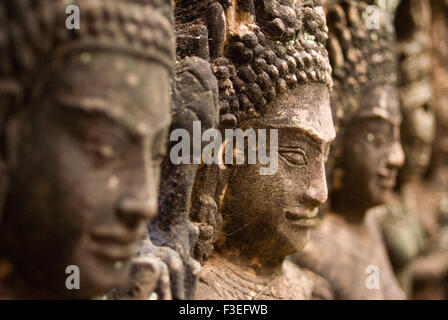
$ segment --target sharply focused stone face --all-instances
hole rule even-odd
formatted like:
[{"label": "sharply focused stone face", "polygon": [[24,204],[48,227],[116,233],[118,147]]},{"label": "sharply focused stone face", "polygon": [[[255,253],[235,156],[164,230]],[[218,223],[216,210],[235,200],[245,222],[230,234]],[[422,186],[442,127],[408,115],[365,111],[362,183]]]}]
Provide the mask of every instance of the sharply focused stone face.
[{"label": "sharply focused stone face", "polygon": [[[7,134],[11,167],[11,181],[5,204],[0,232],[2,252],[28,281],[63,296],[92,297],[122,284],[128,273],[130,259],[134,255],[147,224],[157,211],[157,188],[159,181],[160,161],[163,155],[170,122],[170,87],[168,69],[156,62],[114,53],[97,51],[70,55],[49,73],[49,81],[34,97],[26,111],[10,123]],[[66,268],[70,264],[80,268],[81,290],[68,291],[65,286]]]},{"label": "sharply focused stone face", "polygon": [[226,191],[223,210],[228,241],[237,243],[237,247],[252,255],[262,258],[280,258],[303,249],[309,238],[310,227],[314,225],[317,209],[327,200],[327,187],[325,175],[325,164],[331,143],[335,136],[331,113],[328,88],[322,84],[313,83],[299,86],[290,94],[281,99],[252,125],[259,129],[278,128],[278,171],[272,175],[259,175],[261,164],[235,167]]},{"label": "sharply focused stone face", "polygon": [[400,141],[400,126],[401,120],[396,92],[392,86],[382,86],[366,92],[362,99],[360,109],[347,125],[341,162],[342,168],[342,192],[349,194],[366,208],[384,203],[386,194],[395,186],[398,169],[403,165],[404,156]]}]

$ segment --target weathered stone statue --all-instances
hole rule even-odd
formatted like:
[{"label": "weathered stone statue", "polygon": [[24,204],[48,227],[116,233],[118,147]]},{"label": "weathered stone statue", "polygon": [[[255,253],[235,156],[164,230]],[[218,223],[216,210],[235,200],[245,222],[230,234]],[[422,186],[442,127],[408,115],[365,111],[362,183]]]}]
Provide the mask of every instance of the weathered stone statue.
[{"label": "weathered stone statue", "polygon": [[[158,203],[159,213],[149,226],[148,233],[140,244],[137,256],[133,260],[130,277],[125,285],[110,292],[107,298],[114,299],[141,299],[154,298],[166,300],[175,299],[193,299],[199,275],[200,265],[192,256],[192,252],[197,242],[199,233],[198,227],[192,224],[189,217],[191,196],[198,169],[200,165],[193,163],[194,158],[190,158],[190,164],[173,164],[172,154],[168,153],[162,163],[162,176]],[[186,55],[182,53],[181,46],[178,46],[176,74],[173,80],[172,97],[172,113],[173,117],[170,132],[172,133],[179,129],[187,130],[191,138],[194,136],[193,121],[201,121],[201,135],[208,129],[218,127],[219,118],[218,105],[218,89],[217,80],[212,71],[211,64],[203,59],[197,54]],[[177,42],[182,44],[182,37],[185,36],[192,40],[196,38],[193,34],[184,34],[177,32]],[[178,141],[173,141],[167,146],[170,151]],[[202,50],[201,46],[194,46],[190,50]]]},{"label": "weathered stone statue", "polygon": [[430,166],[424,192],[421,197],[425,197],[423,204],[428,204],[420,214],[425,233],[425,246],[420,256],[416,258],[408,268],[412,273],[413,280],[412,297],[416,299],[448,299],[448,293],[448,174],[447,165],[448,153],[447,134],[448,114],[447,109],[448,103],[448,37],[448,3],[444,1],[431,1],[431,39],[432,49],[431,70],[433,95],[431,100],[436,116],[436,136],[434,140]]},{"label": "weathered stone statue", "polygon": [[[172,27],[172,9],[169,1],[136,0],[132,1],[77,0],[81,13],[80,30],[66,30],[66,2],[61,0],[15,1],[1,0],[0,5],[0,93],[1,166],[2,202],[0,229],[0,298],[92,298],[124,283],[130,270],[130,262],[145,231],[148,222],[157,212],[157,192],[161,161],[164,155],[170,122],[170,75],[174,62],[174,37]],[[66,268],[73,265],[79,270],[80,290],[69,290],[66,285]]]},{"label": "weathered stone statue", "polygon": [[387,212],[383,218],[383,231],[390,258],[398,278],[408,297],[411,297],[413,277],[411,263],[421,252],[425,246],[426,237],[434,232],[438,222],[434,213],[437,202],[432,200],[433,191],[424,177],[430,162],[432,146],[435,134],[435,122],[432,104],[432,93],[430,77],[431,63],[431,41],[430,37],[431,19],[431,12],[430,3],[426,1],[403,0],[397,8],[395,20],[399,58],[399,83],[400,101],[403,117],[401,133],[406,160],[404,165],[399,174],[398,192],[390,197],[385,208]]},{"label": "weathered stone statue", "polygon": [[[260,174],[269,164],[249,164],[247,153],[244,164],[222,166],[214,165],[201,168],[195,181],[190,214],[200,231],[195,253],[203,265],[195,299],[309,299],[313,294],[332,297],[324,280],[287,262],[283,264],[285,256],[303,249],[308,240],[310,227],[314,224],[318,207],[326,201],[327,191],[324,165],[334,133],[330,104],[330,68],[324,44],[327,38],[327,29],[323,9],[317,2],[263,1],[200,1],[177,1],[178,52],[182,55],[197,55],[212,62],[219,87],[220,126],[223,133],[228,129],[267,129],[266,137],[272,139],[269,129],[278,129],[278,168],[269,175]],[[277,156],[272,141],[268,139],[267,143],[248,141],[245,149],[268,147],[271,158]]]},{"label": "weathered stone statue", "polygon": [[380,29],[371,29],[367,27],[365,14],[368,3],[348,1],[329,1],[325,6],[329,31],[328,49],[333,69],[334,89],[332,99],[338,137],[331,154],[332,166],[330,178],[330,202],[321,222],[312,232],[310,244],[300,253],[290,258],[299,265],[309,269],[326,279],[331,285],[337,299],[403,299],[404,295],[396,279],[390,264],[382,236],[377,214],[369,209],[384,203],[386,196],[394,187],[398,169],[403,163],[404,158],[399,138],[400,124],[401,120],[396,82],[396,55],[394,51],[394,32],[392,23],[385,11],[380,11]]},{"label": "weathered stone statue", "polygon": [[448,52],[448,5],[445,1],[431,0],[432,15],[431,18],[432,26],[431,30],[432,46],[432,69],[433,91],[433,102],[436,115],[437,125],[436,137],[434,141],[433,152],[431,160],[431,171],[432,175],[438,184],[448,185],[447,157],[448,153],[448,68],[447,64]]},{"label": "weathered stone statue", "polygon": [[[162,162],[162,178],[159,197],[159,214],[151,223],[149,227],[149,233],[141,243],[137,257],[133,261],[130,279],[126,285],[112,292],[109,297],[113,299],[147,299],[151,292],[155,291],[158,299],[193,299],[201,265],[192,256],[192,251],[197,241],[198,235],[198,228],[192,224],[189,217],[191,194],[199,166],[190,157],[190,164],[175,164],[170,151]],[[218,88],[216,79],[209,63],[197,57],[188,57],[180,60],[176,67],[177,73],[174,79],[173,98],[173,119],[170,132],[181,129],[187,130],[191,138],[195,135],[193,121],[200,121],[202,129],[201,136],[205,130],[218,127],[219,116],[217,104],[218,100]],[[173,148],[176,143],[169,143],[169,150]]]}]

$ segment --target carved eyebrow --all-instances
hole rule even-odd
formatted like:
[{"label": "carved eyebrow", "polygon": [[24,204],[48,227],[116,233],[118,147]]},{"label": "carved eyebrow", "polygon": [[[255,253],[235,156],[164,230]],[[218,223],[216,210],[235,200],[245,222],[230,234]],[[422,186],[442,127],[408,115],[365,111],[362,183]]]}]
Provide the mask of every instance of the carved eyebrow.
[{"label": "carved eyebrow", "polygon": [[276,129],[285,129],[290,130],[296,132],[298,132],[307,136],[314,142],[319,145],[328,145],[332,143],[333,139],[328,140],[317,134],[316,132],[304,129],[305,128],[297,127],[288,127],[276,126],[272,126],[269,128]]},{"label": "carved eyebrow", "polygon": [[[367,116],[362,118],[358,118],[360,124],[364,120],[373,120],[378,121],[382,123],[387,125],[387,130],[391,132],[393,132],[395,125],[390,119],[387,119],[383,117],[375,115],[370,115],[372,116]],[[373,124],[367,125],[365,124],[362,126],[370,130],[376,131],[378,130],[378,126],[372,127]]]},{"label": "carved eyebrow", "polygon": [[401,121],[402,121],[401,116],[396,116],[395,122],[394,119],[390,119],[394,116],[390,116],[391,118],[387,117],[384,115],[379,114],[375,113],[366,113],[362,114],[362,113],[359,115],[354,117],[353,119],[360,121],[365,120],[371,120],[373,119],[382,120],[386,122],[392,126],[396,125],[400,125]]},{"label": "carved eyebrow", "polygon": [[[115,108],[111,104],[100,98],[94,98],[76,99],[69,96],[61,96],[56,99],[57,105],[69,110],[87,115],[91,115],[94,114],[103,116],[109,120],[109,121],[122,127],[132,135],[135,139],[141,139],[147,136],[150,130],[154,130],[158,131],[162,130],[169,125],[170,121],[164,121],[158,122],[156,128],[150,128],[148,124],[141,127],[136,127],[123,120],[125,115],[120,112],[110,112]],[[117,106],[114,110],[119,110]]]}]

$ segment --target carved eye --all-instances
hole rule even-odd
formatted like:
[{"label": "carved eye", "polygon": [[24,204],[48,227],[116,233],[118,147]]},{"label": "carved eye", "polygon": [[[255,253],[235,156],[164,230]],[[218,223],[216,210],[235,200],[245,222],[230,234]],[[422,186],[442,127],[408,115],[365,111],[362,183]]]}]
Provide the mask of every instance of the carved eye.
[{"label": "carved eye", "polygon": [[366,136],[367,143],[368,142],[374,144],[378,147],[381,147],[387,145],[389,141],[388,137],[381,133],[377,133],[369,132]]},{"label": "carved eye", "polygon": [[164,159],[164,153],[160,152],[154,155],[153,154],[152,161],[152,165],[156,167],[160,166],[162,163]]},{"label": "carved eye", "polygon": [[167,135],[167,130],[165,127],[164,129],[157,132],[152,145],[151,149],[152,157],[152,161],[154,166],[160,166],[162,163],[167,153],[166,138],[168,134]]},{"label": "carved eye", "polygon": [[295,151],[290,150],[286,151],[281,151],[280,149],[280,156],[290,164],[296,166],[301,166],[306,165],[308,160],[304,151],[302,150],[293,150]]},{"label": "carved eye", "polygon": [[120,155],[118,151],[113,147],[109,145],[98,145],[94,143],[88,143],[87,148],[91,153],[96,166],[102,166],[112,161],[115,161]]},{"label": "carved eye", "polygon": [[108,145],[102,145],[102,146],[98,148],[95,150],[98,156],[99,156],[105,159],[112,159],[117,156],[117,153],[112,146]]}]

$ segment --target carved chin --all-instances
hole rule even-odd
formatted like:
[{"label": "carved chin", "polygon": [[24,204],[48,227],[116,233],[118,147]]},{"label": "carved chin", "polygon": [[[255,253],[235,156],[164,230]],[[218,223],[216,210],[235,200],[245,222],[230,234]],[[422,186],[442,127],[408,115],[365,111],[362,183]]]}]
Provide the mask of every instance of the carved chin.
[{"label": "carved chin", "polygon": [[282,231],[280,236],[281,240],[277,242],[280,248],[280,244],[283,243],[284,253],[285,256],[301,251],[306,246],[310,239],[311,229],[310,227],[306,227],[288,226],[286,230]]},{"label": "carved chin", "polygon": [[124,261],[113,261],[94,254],[91,252],[80,248],[74,257],[74,261],[78,261],[78,265],[81,273],[81,290],[83,291],[82,296],[90,297],[104,294],[113,289],[121,286],[125,284],[130,271],[131,263],[129,260]]},{"label": "carved chin", "polygon": [[371,190],[369,198],[370,202],[369,207],[372,207],[381,205],[385,203],[387,194],[393,189],[395,183],[387,182],[387,186],[386,183],[385,183],[376,182],[371,188]]}]

